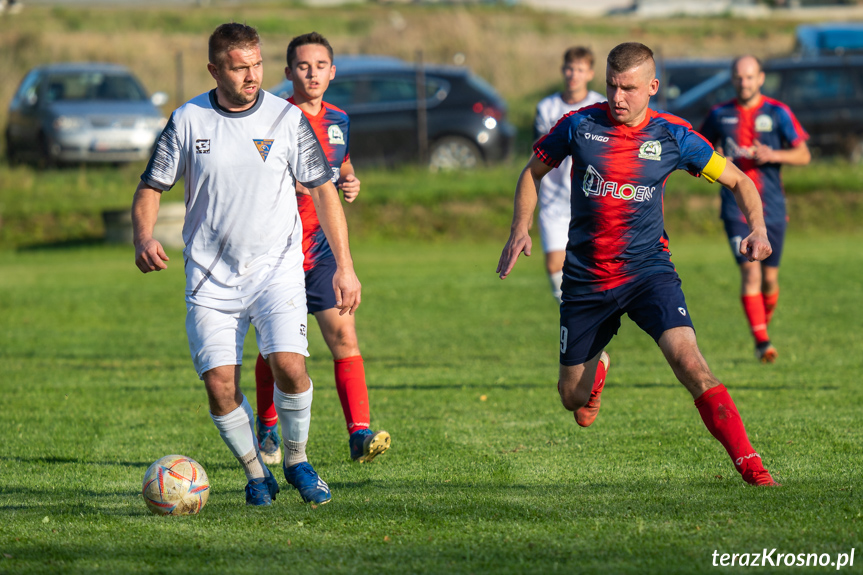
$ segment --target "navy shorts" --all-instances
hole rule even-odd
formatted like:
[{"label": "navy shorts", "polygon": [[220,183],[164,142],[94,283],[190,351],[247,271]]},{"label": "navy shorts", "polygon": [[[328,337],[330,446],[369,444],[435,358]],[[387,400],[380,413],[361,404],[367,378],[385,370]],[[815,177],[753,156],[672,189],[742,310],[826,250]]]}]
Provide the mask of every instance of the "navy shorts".
[{"label": "navy shorts", "polygon": [[[770,256],[761,262],[762,264],[773,267],[779,267],[782,254],[787,223],[783,221],[779,224],[767,224],[767,235],[773,251]],[[723,220],[725,228],[733,254],[738,265],[749,261],[748,258],[739,253],[740,242],[750,234],[749,227],[746,223],[735,220]]]},{"label": "navy shorts", "polygon": [[337,268],[334,257],[327,257],[316,262],[312,268],[305,272],[305,277],[307,304],[308,312],[313,313],[326,310],[331,309],[336,307],[336,301],[333,285],[333,278]]},{"label": "navy shorts", "polygon": [[579,365],[596,356],[605,348],[619,329],[621,317],[626,314],[657,342],[666,330],[686,326],[694,329],[681,287],[681,281],[675,271],[646,276],[638,282],[624,284],[610,290],[586,294],[570,295],[564,293],[560,311],[560,364],[567,366]]}]

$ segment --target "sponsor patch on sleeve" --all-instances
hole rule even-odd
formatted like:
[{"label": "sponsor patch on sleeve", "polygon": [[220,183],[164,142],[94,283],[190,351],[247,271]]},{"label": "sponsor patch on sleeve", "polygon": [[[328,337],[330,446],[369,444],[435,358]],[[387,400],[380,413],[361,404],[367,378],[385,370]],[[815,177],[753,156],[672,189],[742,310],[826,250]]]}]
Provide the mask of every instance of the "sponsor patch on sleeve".
[{"label": "sponsor patch on sleeve", "polygon": [[713,183],[721,176],[726,166],[727,161],[726,158],[714,152],[701,174],[708,182]]}]

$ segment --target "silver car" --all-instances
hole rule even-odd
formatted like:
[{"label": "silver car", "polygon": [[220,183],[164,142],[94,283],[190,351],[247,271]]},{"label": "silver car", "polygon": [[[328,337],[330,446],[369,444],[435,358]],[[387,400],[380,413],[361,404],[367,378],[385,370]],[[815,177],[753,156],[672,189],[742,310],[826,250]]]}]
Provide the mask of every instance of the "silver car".
[{"label": "silver car", "polygon": [[41,163],[76,162],[127,162],[147,159],[167,120],[157,107],[168,101],[164,92],[149,97],[139,81],[123,66],[99,63],[63,63],[33,68],[23,79],[10,104],[7,127],[5,131],[7,155],[12,162],[30,157]]}]

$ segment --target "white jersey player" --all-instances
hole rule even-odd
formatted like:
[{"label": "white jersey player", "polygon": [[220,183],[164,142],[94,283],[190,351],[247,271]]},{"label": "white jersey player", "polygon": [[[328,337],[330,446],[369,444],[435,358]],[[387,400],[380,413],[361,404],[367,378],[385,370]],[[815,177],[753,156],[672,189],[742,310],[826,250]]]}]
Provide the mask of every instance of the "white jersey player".
[{"label": "white jersey player", "polygon": [[220,25],[210,38],[208,68],[218,87],[177,108],[163,132],[135,194],[133,216],[137,266],[145,273],[166,268],[167,255],[152,236],[161,195],[183,178],[185,182],[184,258],[186,275],[187,333],[194,365],[207,390],[211,416],[225,443],[243,466],[248,481],[245,492],[247,505],[269,505],[279,491],[278,483],[262,462],[254,433],[253,411],[238,386],[243,342],[250,325],[254,325],[259,349],[267,357],[276,378],[274,401],[282,423],[285,448],[284,474],[289,484],[297,488],[304,500],[322,504],[331,500],[330,491],[308,462],[305,452],[309,429],[312,386],[305,369],[307,320],[302,251],[302,227],[297,208],[295,191],[296,181],[311,190],[323,228],[336,259],[337,270],[333,282],[338,308],[344,313],[352,313],[360,303],[360,285],[353,270],[347,238],[347,228],[337,192],[330,179],[329,163],[308,121],[298,108],[260,89],[262,70],[259,36],[254,28],[238,23]]},{"label": "white jersey player", "polygon": [[[571,157],[567,157],[558,168],[553,169],[541,182],[539,197],[539,229],[553,296],[560,302],[562,274],[570,220]],[[537,105],[534,127],[534,140],[538,139],[548,133],[563,116],[584,107],[606,101],[605,97],[594,91],[588,90],[588,84],[594,77],[594,56],[588,48],[574,47],[565,51],[562,71],[565,89],[545,98]]]}]

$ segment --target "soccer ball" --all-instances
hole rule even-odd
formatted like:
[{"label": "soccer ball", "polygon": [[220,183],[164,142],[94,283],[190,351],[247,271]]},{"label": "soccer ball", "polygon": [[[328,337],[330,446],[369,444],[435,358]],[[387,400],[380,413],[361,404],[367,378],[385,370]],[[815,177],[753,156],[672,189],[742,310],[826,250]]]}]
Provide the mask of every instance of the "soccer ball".
[{"label": "soccer ball", "polygon": [[149,510],[157,515],[188,515],[197,514],[207,502],[209,493],[209,481],[206,473],[201,465],[190,458],[180,455],[167,455],[154,462],[147,470],[143,478],[142,494]]}]

